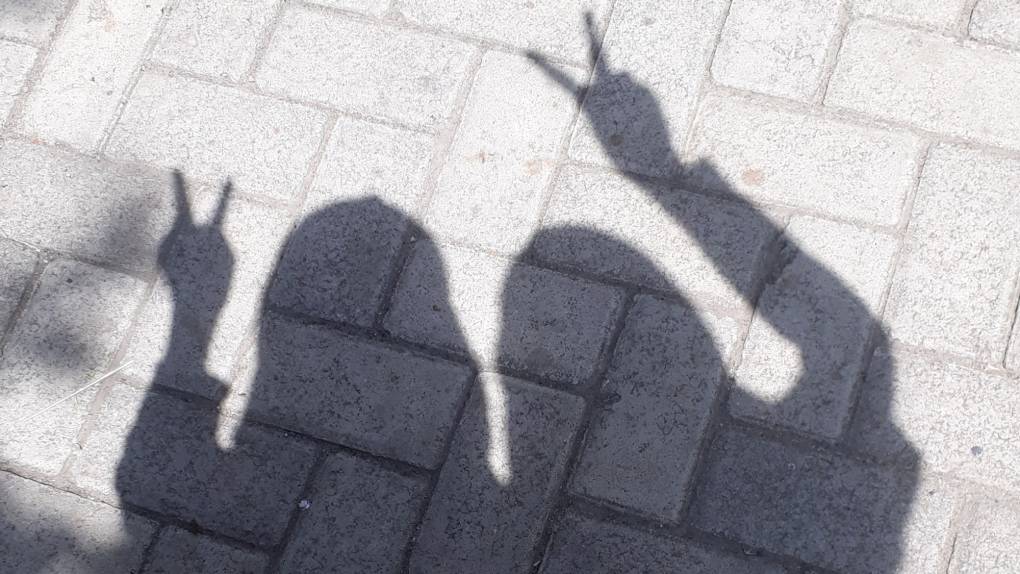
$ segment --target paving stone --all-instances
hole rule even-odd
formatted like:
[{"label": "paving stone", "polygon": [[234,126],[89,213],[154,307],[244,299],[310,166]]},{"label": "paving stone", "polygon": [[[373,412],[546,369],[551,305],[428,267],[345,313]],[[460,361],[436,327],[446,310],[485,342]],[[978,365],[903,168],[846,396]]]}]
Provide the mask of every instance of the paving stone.
[{"label": "paving stone", "polygon": [[859,15],[880,17],[886,19],[935,29],[946,32],[950,32],[955,28],[957,20],[961,17],[968,0],[854,0],[855,12]]},{"label": "paving stone", "polygon": [[12,42],[0,40],[0,125],[4,122],[22,88],[28,73],[33,64],[37,54],[36,49]]},{"label": "paving stone", "polygon": [[[102,3],[82,2],[76,5],[48,54],[42,76],[33,88],[21,120],[23,132],[45,141],[66,143],[88,153],[97,149],[135,72],[135,68],[143,57],[147,42],[158,26],[166,1],[139,2],[135,0],[108,0]],[[166,137],[165,130],[159,130],[159,137]]]},{"label": "paving stone", "polygon": [[1014,255],[1020,232],[1016,224],[1020,215],[1020,201],[1014,192],[1020,184],[1020,161],[987,155],[963,147],[937,146],[930,153],[920,180],[903,254],[895,276],[886,317],[896,339],[914,345],[998,362],[1007,343],[1012,313],[1015,306],[1015,278],[1020,266]]},{"label": "paving stone", "polygon": [[4,207],[0,212],[0,226],[6,236],[40,247],[52,249],[75,256],[138,270],[151,269],[155,263],[158,243],[169,230],[174,214],[172,189],[167,174],[142,167],[97,160],[15,140],[0,140],[0,200]]},{"label": "paving stone", "polygon": [[741,362],[733,378],[741,392],[733,394],[729,404],[730,412],[742,417],[760,419],[830,439],[837,439],[849,414],[853,392],[866,365],[868,344],[897,246],[895,238],[820,219],[801,217],[792,220],[787,229],[781,257],[785,263],[775,280],[766,285],[758,300],[757,309],[745,342]]},{"label": "paving stone", "polygon": [[244,370],[233,387],[234,396],[228,409],[307,434],[431,468],[439,467],[446,440],[454,425],[458,410],[470,379],[470,371],[465,367],[354,339],[322,326],[304,325],[271,315],[263,321],[258,348],[249,353]]},{"label": "paving stone", "polygon": [[306,107],[183,77],[144,73],[138,82],[108,145],[107,151],[110,156],[150,162],[161,166],[178,168],[189,176],[214,181],[231,177],[240,191],[287,199],[296,195],[320,142],[326,114]]},{"label": "paving stone", "polygon": [[825,104],[847,108],[888,119],[906,122],[927,130],[970,138],[996,145],[1020,148],[1020,107],[1014,105],[1015,97],[1014,88],[1020,81],[1020,57],[993,49],[961,46],[949,38],[894,27],[872,21],[859,21],[851,25],[842,43],[837,65],[830,82]]},{"label": "paving stone", "polygon": [[541,574],[570,574],[580,572],[595,574],[623,574],[638,572],[649,574],[665,574],[679,572],[686,574],[714,574],[722,572],[729,574],[784,574],[785,569],[745,555],[730,555],[686,541],[674,540],[640,531],[624,526],[605,523],[574,515],[567,515],[558,526],[542,566]]},{"label": "paving stone", "polygon": [[406,547],[410,542],[428,486],[424,478],[405,477],[367,461],[344,454],[336,454],[328,459],[309,496],[310,507],[302,511],[293,534],[281,560],[281,570],[287,572],[362,572],[367,573],[398,572]]},{"label": "paving stone", "polygon": [[531,252],[543,261],[614,279],[626,281],[661,290],[679,289],[685,293],[696,294],[691,303],[696,306],[708,301],[735,308],[746,307],[744,297],[749,291],[763,252],[776,233],[775,224],[762,215],[728,202],[708,199],[703,196],[639,183],[618,174],[568,166],[562,170],[554,186],[551,199],[542,222],[543,227],[533,240]]},{"label": "paving stone", "polygon": [[173,574],[179,572],[198,574],[256,574],[264,571],[267,560],[265,556],[251,551],[233,547],[204,536],[188,532],[168,525],[161,533],[152,551],[145,574]]},{"label": "paving stone", "polygon": [[452,112],[457,93],[464,81],[474,48],[464,43],[422,33],[351,19],[336,13],[296,8],[287,9],[256,76],[259,87],[269,91],[317,102],[351,112],[392,119],[430,130],[437,129]]},{"label": "paving stone", "polygon": [[891,226],[898,222],[907,191],[911,188],[919,142],[914,136],[846,123],[833,119],[769,107],[745,99],[718,95],[706,99],[694,129],[687,159],[688,169],[695,182],[703,186],[741,195],[753,200],[811,209],[833,217]]},{"label": "paving stone", "polygon": [[784,0],[777,2],[762,0],[740,0],[731,5],[712,66],[713,77],[720,83],[747,90],[805,101],[810,101],[819,88],[825,71],[827,52],[838,30],[842,7],[840,3],[821,0]]},{"label": "paving stone", "polygon": [[[570,147],[570,156],[577,160],[622,168],[650,175],[666,175],[675,170],[675,156],[683,147],[691,117],[695,112],[699,92],[727,6],[725,1],[663,0],[642,0],[616,4],[601,54],[601,64],[608,66],[609,74],[597,69],[584,104],[585,112],[577,123]],[[595,131],[597,124],[611,147],[608,153],[603,150]]]},{"label": "paving stone", "polygon": [[242,79],[255,55],[263,30],[275,13],[276,0],[221,2],[214,0],[186,0],[175,7],[152,53],[154,60],[201,74],[217,75],[237,81]]},{"label": "paving stone", "polygon": [[40,284],[8,339],[0,364],[0,460],[29,472],[52,475],[57,473],[68,454],[95,391],[95,387],[67,399],[106,371],[111,357],[124,334],[143,293],[143,283],[130,277],[77,262],[54,261],[44,269]]},{"label": "paving stone", "polygon": [[453,4],[440,0],[395,0],[393,8],[401,17],[419,24],[512,45],[518,48],[530,48],[551,56],[582,61],[588,51],[582,15],[591,11],[598,19],[607,11],[609,2],[605,0],[572,0],[565,2],[535,2],[509,3],[498,0],[469,0]]},{"label": "paving stone", "polygon": [[1013,438],[1020,432],[1020,423],[1015,415],[1020,405],[1015,377],[983,372],[926,357],[913,357],[901,352],[896,354],[896,361],[877,361],[869,373],[869,382],[863,388],[861,400],[850,436],[855,446],[871,454],[887,459],[899,458],[909,444],[919,452],[926,465],[940,472],[1020,493],[1020,447]]},{"label": "paving stone", "polygon": [[[221,228],[230,254],[223,253],[223,246],[200,234],[183,234],[177,238],[170,253],[181,282],[181,291],[175,295],[163,272],[146,302],[124,358],[134,362],[125,373],[146,381],[155,377],[161,360],[167,361],[160,383],[196,393],[209,398],[217,398],[219,389],[209,388],[207,378],[188,376],[186,365],[203,365],[209,375],[227,381],[243,338],[253,326],[262,306],[263,297],[290,224],[290,217],[286,212],[249,201],[235,199],[230,202]],[[194,205],[194,219],[201,224],[210,220],[220,199],[213,194],[205,194]],[[168,357],[175,304],[183,310],[176,357]],[[224,257],[233,257],[233,269],[223,269]],[[209,346],[203,358],[203,344]],[[174,366],[181,366],[178,372],[172,371]]]},{"label": "paving stone", "polygon": [[692,520],[696,527],[748,545],[799,558],[822,567],[849,573],[896,572],[910,573],[933,572],[938,567],[939,553],[934,551],[950,541],[949,523],[958,502],[953,485],[933,477],[918,478],[915,470],[884,470],[824,451],[782,445],[751,431],[726,430],[718,436],[709,454],[706,471],[693,501]]},{"label": "paving stone", "polygon": [[1020,506],[1014,501],[985,498],[978,502],[973,513],[962,527],[953,548],[952,556],[948,571],[951,574],[1009,574],[1016,569],[1016,548],[1020,547]]},{"label": "paving stone", "polygon": [[606,342],[623,294],[619,290],[521,264],[513,265],[509,261],[462,248],[448,247],[441,253],[418,246],[397,287],[392,307],[384,323],[387,329],[410,340],[446,348],[461,353],[473,352],[485,366],[502,365],[558,380],[579,384],[590,381],[599,354]]},{"label": "paving stone", "polygon": [[30,285],[37,259],[35,252],[27,247],[0,237],[0,337],[5,331],[21,298]]},{"label": "paving stone", "polygon": [[125,385],[117,385],[111,389],[96,417],[94,427],[70,465],[68,477],[76,486],[91,495],[110,502],[128,503],[166,514],[204,528],[261,546],[271,546],[279,542],[300,494],[315,455],[314,448],[305,442],[263,428],[246,425],[239,432],[235,447],[228,449],[218,447],[215,436],[219,414],[211,407],[152,392],[147,393]]},{"label": "paving stone", "polygon": [[0,570],[13,573],[114,572],[135,572],[141,564],[144,551],[155,530],[155,525],[144,519],[106,505],[92,501],[4,472],[0,472],[0,545]]},{"label": "paving stone", "polygon": [[667,521],[676,520],[685,500],[688,485],[724,369],[724,362],[734,347],[742,330],[740,323],[733,319],[697,313],[692,309],[641,295],[637,299],[628,316],[614,355],[604,388],[605,404],[597,410],[587,431],[585,448],[573,476],[572,491],[586,496],[608,500]]},{"label": "paving stone", "polygon": [[69,0],[6,0],[0,7],[0,35],[37,43],[45,42],[55,27],[58,18],[64,12]]},{"label": "paving stone", "polygon": [[[536,224],[563,137],[574,112],[573,96],[562,89],[533,63],[522,57],[488,51],[483,59],[467,102],[459,129],[440,175],[427,219],[429,226],[438,235],[509,253],[521,247]],[[581,76],[575,69],[563,69],[564,73],[576,80]]]},{"label": "paving stone", "polygon": [[980,0],[976,5],[971,17],[969,30],[971,38],[981,41],[994,43],[1020,49],[1020,4],[1010,0]]},{"label": "paving stone", "polygon": [[537,542],[564,473],[569,449],[579,425],[583,404],[580,398],[512,378],[486,373],[481,375],[453,441],[450,453],[442,469],[411,558],[410,572],[528,572],[531,566],[531,554]]},{"label": "paving stone", "polygon": [[413,212],[422,194],[430,154],[431,138],[398,129],[341,118],[333,133],[304,207],[301,225],[289,238],[270,297],[273,303],[312,316],[370,326],[381,303],[384,288],[391,274]]}]

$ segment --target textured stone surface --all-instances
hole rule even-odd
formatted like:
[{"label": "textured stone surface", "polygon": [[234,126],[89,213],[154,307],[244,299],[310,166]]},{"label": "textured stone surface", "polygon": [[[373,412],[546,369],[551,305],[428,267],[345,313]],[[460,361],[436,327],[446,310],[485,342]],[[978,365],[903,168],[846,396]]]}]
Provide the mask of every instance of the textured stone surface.
[{"label": "textured stone surface", "polygon": [[84,151],[92,151],[97,148],[114,116],[117,106],[141,59],[150,36],[156,31],[165,1],[108,0],[102,3],[81,2],[76,5],[47,58],[44,72],[28,100],[22,121],[24,131],[45,141],[66,143]]},{"label": "textured stone surface", "polygon": [[5,472],[0,472],[0,542],[0,571],[16,573],[108,572],[135,571],[141,565],[143,552],[156,528],[149,521],[114,508],[48,487]]},{"label": "textured stone surface", "polygon": [[27,75],[35,60],[37,52],[34,48],[11,42],[0,40],[0,125],[7,118],[16,98],[22,90]]},{"label": "textured stone surface", "polygon": [[[609,68],[610,75],[598,70],[584,104],[586,112],[579,120],[570,145],[570,158],[605,165],[617,165],[625,169],[652,175],[664,175],[675,168],[673,156],[681,151],[690,120],[694,113],[699,91],[727,5],[723,0],[641,0],[615,4],[600,61]],[[606,134],[612,147],[608,153],[603,150],[595,131],[595,124],[613,127]]]},{"label": "textured stone surface", "polygon": [[424,477],[407,477],[382,468],[371,462],[343,454],[335,454],[327,460],[309,495],[310,507],[301,511],[297,524],[281,560],[281,570],[287,572],[396,572],[412,536],[428,485]]},{"label": "textured stone surface", "polygon": [[161,533],[151,553],[148,564],[145,570],[145,574],[173,574],[179,572],[198,574],[254,574],[263,572],[267,561],[265,556],[251,551],[233,547],[204,536],[196,534],[174,527],[166,527]]},{"label": "textured stone surface", "polygon": [[999,357],[1006,345],[1015,299],[1015,278],[1020,264],[1015,257],[1015,247],[1020,240],[1020,201],[1014,191],[1020,184],[1020,161],[987,155],[961,147],[937,146],[931,151],[919,184],[905,246],[895,278],[886,313],[894,338],[914,345],[980,358]]},{"label": "textured stone surface", "polygon": [[502,365],[547,377],[579,384],[587,382],[592,375],[596,360],[608,337],[612,321],[622,300],[620,291],[601,285],[493,257],[482,253],[460,248],[444,248],[442,260],[437,252],[418,245],[401,279],[384,326],[399,336],[462,353],[471,351],[486,365]]},{"label": "textured stone surface", "polygon": [[622,526],[599,522],[574,515],[569,515],[557,525],[555,534],[542,566],[541,574],[571,574],[580,572],[606,574],[625,574],[635,572],[658,574],[681,572],[685,574],[784,574],[786,570],[763,560],[739,555],[728,555],[716,550],[705,548],[691,542],[676,540]]},{"label": "textured stone surface", "polygon": [[112,354],[122,338],[143,291],[141,282],[127,276],[76,262],[54,261],[44,269],[39,286],[10,335],[0,363],[0,459],[19,468],[49,475],[57,473],[69,453],[96,388],[91,388],[68,399],[71,394],[81,389],[105,372]]},{"label": "textured stone surface", "polygon": [[311,0],[316,4],[341,9],[365,13],[380,16],[384,14],[389,6],[391,0]]},{"label": "textured stone surface", "polygon": [[935,571],[940,556],[934,550],[950,540],[949,522],[958,501],[952,485],[933,479],[918,481],[915,471],[901,470],[897,473],[873,467],[823,451],[786,446],[749,431],[729,430],[718,436],[709,455],[706,474],[693,502],[692,517],[695,526],[749,545],[800,558],[814,564],[842,572],[856,573],[889,572],[921,573]]},{"label": "textured stone surface", "polygon": [[713,77],[720,83],[757,92],[806,101],[810,101],[818,89],[825,71],[826,55],[837,31],[842,8],[839,3],[822,0],[738,0],[731,5],[712,67]]},{"label": "textured stone surface", "polygon": [[297,194],[312,157],[319,145],[326,114],[306,107],[187,78],[145,73],[139,80],[110,140],[107,151],[111,156],[150,162],[167,167],[179,168],[189,176],[217,182],[231,177],[240,191],[287,199]]},{"label": "textured stone surface", "polygon": [[0,202],[4,203],[0,215],[0,228],[6,236],[37,246],[52,249],[75,256],[139,270],[151,268],[155,262],[157,245],[168,230],[173,217],[172,188],[167,174],[141,167],[95,160],[41,146],[10,140],[0,142]]},{"label": "textured stone surface", "polygon": [[924,357],[913,357],[899,352],[894,366],[888,361],[879,361],[869,374],[869,380],[888,381],[889,390],[873,384],[865,385],[851,437],[859,448],[885,459],[900,457],[908,445],[919,451],[926,464],[940,472],[1020,493],[1020,447],[1013,438],[1020,432],[1020,423],[1014,415],[1020,405],[1016,378],[1000,374],[992,374]]},{"label": "textured stone surface", "polygon": [[1009,46],[1013,48],[1020,48],[1020,4],[1011,0],[980,0],[975,7],[970,22],[970,37],[979,40]]},{"label": "textured stone surface", "polygon": [[223,2],[215,0],[186,0],[175,7],[152,53],[152,59],[196,73],[223,77],[236,81],[242,79],[253,59],[264,28],[273,16],[277,0],[267,0]]},{"label": "textured stone surface", "polygon": [[906,194],[912,183],[920,141],[909,134],[866,127],[831,119],[774,108],[736,97],[708,96],[697,119],[687,158],[689,173],[699,185],[742,195],[751,199],[811,209],[833,217],[887,225],[897,223]]},{"label": "textured stone surface", "polygon": [[[438,235],[510,253],[521,246],[535,226],[563,137],[574,112],[573,95],[564,90],[527,59],[498,52],[487,52],[483,59],[470,93],[459,129],[441,173],[429,211],[428,222]],[[576,80],[581,75],[574,69],[563,68],[563,72]]]},{"label": "textured stone surface", "polygon": [[241,428],[235,445],[229,449],[218,447],[215,438],[218,414],[208,406],[153,392],[144,392],[122,384],[112,388],[99,411],[95,425],[70,466],[69,476],[78,487],[93,495],[112,502],[119,500],[170,515],[184,521],[258,545],[271,546],[279,541],[287,524],[291,510],[295,509],[314,456],[314,449],[306,442],[258,427],[247,425]]},{"label": "textured stone surface", "polygon": [[12,317],[21,298],[30,285],[37,259],[36,253],[28,247],[0,237],[0,335],[6,332],[8,322]]},{"label": "textured stone surface", "polygon": [[853,5],[857,14],[865,16],[873,16],[920,26],[927,27],[946,32],[951,31],[956,25],[957,20],[962,16],[967,0],[854,0]]},{"label": "textured stone surface", "polygon": [[685,500],[691,474],[722,376],[724,363],[740,334],[741,326],[736,320],[703,314],[699,317],[692,309],[644,296],[638,298],[628,314],[603,390],[604,400],[587,430],[585,447],[572,482],[572,491],[591,497],[605,499],[667,521],[675,520]]},{"label": "textured stone surface", "polygon": [[70,0],[6,0],[0,7],[0,35],[11,37],[31,42],[44,42],[54,29],[57,19],[63,13]]},{"label": "textured stone surface", "polygon": [[955,545],[948,571],[951,574],[1008,574],[1016,569],[1016,550],[1020,545],[1020,508],[1015,501],[987,498],[979,500],[966,523],[962,525],[960,534]]},{"label": "textured stone surface", "polygon": [[441,454],[470,379],[469,369],[464,367],[353,339],[321,326],[305,325],[272,316],[263,321],[257,349],[249,353],[245,368],[233,387],[234,399],[228,409],[314,436],[412,463],[435,468],[441,463]]},{"label": "textured stone surface", "polygon": [[837,65],[830,82],[825,102],[829,105],[843,107],[887,119],[906,122],[931,131],[956,135],[1007,147],[1020,148],[1020,107],[1014,105],[1014,88],[1020,81],[1020,56],[980,47],[963,47],[946,37],[896,28],[878,22],[860,21],[851,25],[843,41]]},{"label": "textured stone surface", "polygon": [[781,260],[785,263],[774,280],[766,285],[758,301],[757,311],[744,344],[742,359],[734,377],[741,392],[733,395],[729,404],[730,411],[739,416],[757,418],[830,439],[837,439],[851,407],[851,397],[868,358],[865,354],[897,245],[895,238],[819,219],[801,217],[793,220],[786,230]]},{"label": "textured stone surface", "polygon": [[533,240],[531,253],[543,261],[609,278],[622,280],[661,290],[677,289],[693,295],[692,304],[697,305],[709,301],[732,307],[747,306],[742,297],[750,290],[756,269],[767,245],[777,232],[770,221],[759,214],[733,204],[675,190],[640,184],[624,177],[599,170],[567,167],[558,176],[543,222],[543,227]]},{"label": "textured stone surface", "polygon": [[529,572],[531,555],[565,470],[567,454],[580,421],[582,402],[579,398],[516,379],[483,373],[480,378],[453,441],[450,454],[441,472],[411,558],[411,572]]},{"label": "textured stone surface", "polygon": [[429,129],[436,129],[451,111],[459,87],[465,79],[473,48],[459,42],[398,28],[382,27],[328,12],[290,7],[275,33],[273,41],[256,76],[259,86],[269,91],[318,102],[361,114],[384,117]]},{"label": "textured stone surface", "polygon": [[498,0],[469,0],[453,4],[440,0],[395,0],[393,7],[403,18],[429,26],[512,45],[518,48],[530,48],[550,55],[580,61],[585,57],[587,46],[581,14],[590,11],[601,17],[608,7],[608,0],[571,0],[563,2],[535,2],[509,3]]}]

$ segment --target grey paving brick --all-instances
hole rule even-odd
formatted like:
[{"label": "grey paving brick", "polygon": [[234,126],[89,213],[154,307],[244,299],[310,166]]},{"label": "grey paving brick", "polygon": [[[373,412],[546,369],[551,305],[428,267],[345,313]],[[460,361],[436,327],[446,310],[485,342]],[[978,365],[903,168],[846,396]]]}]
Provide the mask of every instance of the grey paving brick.
[{"label": "grey paving brick", "polygon": [[49,409],[53,404],[68,397],[104,373],[113,352],[122,338],[143,291],[143,283],[130,277],[76,262],[54,261],[44,269],[39,286],[12,332],[0,361],[0,403],[3,415],[0,419],[0,459],[21,469],[49,475],[57,473],[69,452],[95,390],[91,388]]},{"label": "grey paving brick", "polygon": [[1020,81],[1020,56],[985,48],[961,46],[949,38],[895,27],[877,22],[859,21],[851,25],[842,43],[837,65],[830,82],[825,102],[829,105],[848,108],[879,117],[911,123],[926,130],[957,135],[1007,147],[1020,148],[1020,108],[1014,105],[1014,88]]},{"label": "grey paving brick", "polygon": [[838,120],[770,107],[739,98],[709,95],[697,120],[687,156],[691,176],[701,185],[741,194],[755,200],[811,209],[835,217],[891,226],[898,221],[906,194],[912,184],[919,141],[910,134],[849,124]]},{"label": "grey paving brick", "polygon": [[975,508],[966,523],[962,525],[954,547],[948,571],[951,574],[1008,574],[1016,570],[1016,550],[1020,545],[1020,505],[1015,501],[991,498],[982,498],[975,504]]},{"label": "grey paving brick", "polygon": [[758,262],[775,232],[764,217],[751,214],[748,210],[728,202],[715,200],[673,189],[661,189],[601,170],[565,167],[558,177],[539,232],[533,240],[531,252],[541,260],[605,277],[626,281],[661,290],[681,289],[684,293],[697,294],[691,299],[694,306],[709,301],[736,308],[746,307],[743,294],[750,290]]},{"label": "grey paving brick", "polygon": [[219,415],[211,407],[152,392],[148,393],[125,385],[116,385],[110,391],[97,415],[94,427],[69,467],[69,478],[75,485],[91,495],[113,502],[120,501],[170,515],[187,522],[258,545],[270,546],[279,542],[302,489],[315,454],[310,445],[279,433],[248,425],[241,427],[235,446],[229,449],[218,447],[215,436]]},{"label": "grey paving brick", "polygon": [[258,347],[249,354],[244,370],[233,386],[234,397],[228,407],[300,432],[428,467],[439,467],[446,440],[455,423],[455,418],[470,379],[469,368],[419,356],[344,336],[326,327],[300,324],[271,315],[263,321]]},{"label": "grey paving brick", "polygon": [[402,18],[427,26],[510,44],[519,48],[531,48],[549,55],[581,61],[585,57],[587,46],[582,17],[589,10],[599,17],[608,9],[609,2],[605,0],[572,0],[565,2],[536,2],[508,3],[497,0],[470,0],[453,4],[439,0],[395,0],[393,8]]},{"label": "grey paving brick", "polygon": [[[575,110],[573,97],[548,78],[542,70],[523,57],[488,51],[483,59],[467,102],[459,129],[440,175],[427,220],[438,236],[451,238],[510,253],[521,247],[535,226],[563,137]],[[564,69],[564,73],[575,79],[581,77],[576,69]]]},{"label": "grey paving brick", "polygon": [[167,167],[179,168],[189,176],[215,181],[231,177],[240,191],[287,199],[296,196],[320,141],[325,122],[325,114],[307,107],[183,77],[146,73],[141,76],[109,142],[107,151],[111,156],[144,161]]},{"label": "grey paving brick", "polygon": [[57,20],[66,8],[69,0],[9,0],[0,5],[0,35],[11,37],[31,42],[42,43],[49,37],[55,27]]},{"label": "grey paving brick", "polygon": [[712,66],[713,77],[720,83],[757,92],[806,101],[810,101],[820,86],[825,70],[827,51],[837,32],[842,7],[840,3],[821,0],[784,0],[777,2],[762,0],[738,0],[731,5]]},{"label": "grey paving brick", "polygon": [[927,465],[940,472],[1020,493],[1020,447],[1013,438],[1020,432],[1020,423],[1015,415],[1020,405],[1015,377],[987,373],[925,357],[914,357],[901,352],[896,354],[896,361],[876,360],[868,380],[887,381],[888,388],[881,384],[865,384],[850,437],[857,448],[885,459],[894,459],[902,454],[909,443],[918,451]]},{"label": "grey paving brick", "polygon": [[182,572],[197,574],[255,574],[263,572],[267,561],[265,556],[252,551],[233,547],[205,536],[191,533],[168,525],[159,535],[158,541],[152,549],[145,574],[171,574]]},{"label": "grey paving brick", "polygon": [[4,122],[14,103],[15,99],[21,92],[28,73],[34,62],[37,52],[34,48],[11,42],[0,40],[0,125]]},{"label": "grey paving brick", "polygon": [[[210,375],[227,380],[243,339],[258,315],[270,277],[290,224],[290,216],[283,211],[249,201],[234,199],[229,203],[221,229],[234,261],[227,286],[210,284],[210,277],[222,269],[209,269],[209,261],[217,262],[222,255],[200,235],[181,235],[176,239],[170,256],[186,278],[180,300],[176,301],[164,273],[157,282],[142,311],[124,358],[133,361],[126,373],[144,380],[152,378],[161,359],[166,357],[170,340],[174,305],[183,305],[184,324],[195,326],[216,320],[206,341],[202,329],[182,330],[178,333],[182,345],[174,351],[181,353],[174,360],[183,364],[202,361]],[[169,375],[161,382],[211,398],[215,398],[217,390],[204,386],[205,380]],[[199,223],[209,221],[219,201],[218,192],[204,195],[194,204],[195,218]],[[209,289],[227,289],[221,310],[219,297]],[[202,344],[208,344],[208,354],[203,358],[199,356]]]},{"label": "grey paving brick", "polygon": [[733,378],[741,392],[734,394],[729,404],[730,411],[739,416],[764,420],[830,439],[837,439],[851,407],[851,397],[868,358],[865,354],[897,244],[895,238],[820,219],[801,217],[792,220],[786,231],[783,257],[787,263],[759,297],[756,313],[745,342],[741,362]]},{"label": "grey paving brick", "polygon": [[531,566],[531,554],[537,542],[565,469],[567,455],[580,421],[582,402],[579,398],[519,380],[486,373],[481,376],[454,439],[449,456],[442,469],[411,558],[410,572],[528,572]]},{"label": "grey paving brick", "polygon": [[276,0],[221,2],[213,0],[187,0],[178,4],[174,9],[152,53],[154,60],[201,74],[217,75],[237,81],[243,78],[254,56],[264,28],[275,13]]},{"label": "grey paving brick", "polygon": [[24,242],[81,257],[139,270],[151,268],[155,264],[157,244],[169,229],[173,218],[172,191],[167,174],[141,167],[96,160],[16,140],[0,140],[0,200],[4,207],[0,212],[0,227],[7,236]]},{"label": "grey paving brick", "polygon": [[0,334],[4,333],[22,296],[29,287],[37,259],[36,253],[29,248],[4,238],[0,238]]},{"label": "grey paving brick", "polygon": [[990,42],[1015,48],[1020,48],[1020,4],[1010,0],[980,0],[975,7],[971,17],[969,30],[971,38],[981,41]]},{"label": "grey paving brick", "polygon": [[367,461],[338,453],[327,460],[309,495],[310,507],[302,512],[281,560],[281,570],[288,572],[327,572],[374,573],[397,572],[407,546],[410,542],[427,488],[426,479],[405,477]]},{"label": "grey paving brick", "polygon": [[949,523],[958,501],[953,485],[935,478],[917,479],[916,470],[891,471],[873,467],[824,451],[785,446],[750,431],[727,430],[717,437],[708,459],[706,471],[691,507],[694,525],[745,544],[796,557],[813,564],[847,573],[898,572],[910,573],[931,572],[937,568],[939,555],[935,550],[950,540]]},{"label": "grey paving brick", "polygon": [[919,184],[903,254],[895,276],[886,316],[895,338],[913,345],[985,359],[999,360],[1007,341],[1015,298],[1014,283],[1020,264],[1014,256],[1020,233],[1016,223],[1020,214],[1020,203],[1014,191],[1020,184],[1020,161],[991,156],[961,147],[937,146],[931,151]]},{"label": "grey paving brick", "polygon": [[166,1],[139,2],[132,0],[108,0],[102,4],[78,3],[69,17],[48,55],[43,73],[28,99],[22,120],[22,128],[26,133],[46,141],[67,143],[83,151],[96,151],[141,58],[150,37],[156,31]]},{"label": "grey paving brick", "polygon": [[737,320],[704,314],[700,316],[690,308],[643,296],[638,298],[627,317],[603,391],[607,401],[596,412],[587,432],[585,448],[575,471],[571,487],[576,493],[613,502],[668,521],[675,520],[686,498],[688,484],[724,369],[724,363],[741,334],[741,326]]},{"label": "grey paving brick", "polygon": [[143,553],[155,530],[155,525],[144,519],[106,505],[92,501],[4,472],[0,472],[0,545],[0,570],[13,573],[114,572],[135,572],[143,560]]},{"label": "grey paving brick", "polygon": [[[615,4],[602,51],[602,63],[607,64],[611,75],[598,71],[584,103],[587,112],[577,122],[569,153],[573,159],[604,165],[618,165],[626,169],[651,175],[665,175],[675,168],[674,154],[682,148],[690,121],[695,112],[699,91],[728,4],[720,0],[703,1],[641,0]],[[598,141],[592,122],[593,117],[614,127],[608,138],[615,144],[609,156]],[[648,91],[643,93],[635,89],[635,82]]]},{"label": "grey paving brick", "polygon": [[430,155],[431,137],[354,120],[341,119],[334,130],[303,211],[301,225],[289,238],[270,297],[273,303],[308,315],[370,326],[373,321],[408,226],[410,217],[424,190],[424,182]]},{"label": "grey paving brick", "polygon": [[622,293],[618,290],[525,265],[512,265],[509,261],[466,249],[453,247],[444,248],[441,259],[437,251],[418,246],[401,278],[390,311],[384,323],[387,329],[407,339],[464,353],[473,351],[484,365],[500,364],[546,377],[578,384],[587,382],[592,376],[596,360],[608,337],[612,321],[622,300]]},{"label": "grey paving brick", "polygon": [[450,114],[459,88],[466,79],[466,73],[474,48],[460,42],[412,31],[355,20],[335,13],[291,7],[284,15],[256,77],[259,86],[266,90],[321,103],[349,111],[392,119],[428,129],[437,129]]},{"label": "grey paving brick", "polygon": [[968,1],[964,0],[854,0],[853,6],[856,14],[864,16],[873,16],[882,18],[935,29],[946,32],[952,31],[961,15]]},{"label": "grey paving brick", "polygon": [[650,574],[663,574],[679,572],[686,574],[714,574],[722,572],[729,574],[783,574],[786,570],[763,560],[742,555],[730,555],[683,540],[672,540],[662,536],[639,531],[629,527],[605,523],[574,515],[567,515],[557,526],[555,534],[542,566],[541,574],[570,574],[580,572],[595,574],[623,574],[635,572]]}]

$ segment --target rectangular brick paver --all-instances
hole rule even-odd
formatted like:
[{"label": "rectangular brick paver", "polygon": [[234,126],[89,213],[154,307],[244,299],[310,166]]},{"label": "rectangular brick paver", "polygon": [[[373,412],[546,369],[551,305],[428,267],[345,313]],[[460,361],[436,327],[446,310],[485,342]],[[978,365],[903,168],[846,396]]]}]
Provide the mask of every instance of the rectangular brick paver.
[{"label": "rectangular brick paver", "polygon": [[191,574],[253,574],[263,571],[267,561],[266,557],[259,553],[234,547],[205,536],[189,532],[176,527],[168,526],[161,532],[149,558],[144,574],[173,574],[179,572],[187,572]]},{"label": "rectangular brick paver", "polygon": [[1020,107],[1015,105],[1015,87],[1020,81],[1020,56],[985,48],[960,46],[951,39],[939,35],[903,29],[872,21],[861,21],[852,24],[843,41],[837,65],[829,85],[825,103],[888,119],[906,122],[927,130],[970,138],[996,145],[1020,148]]},{"label": "rectangular brick paver", "polygon": [[969,32],[972,38],[983,42],[989,42],[1020,49],[1020,4],[1011,0],[979,0],[974,9],[971,19]]}]

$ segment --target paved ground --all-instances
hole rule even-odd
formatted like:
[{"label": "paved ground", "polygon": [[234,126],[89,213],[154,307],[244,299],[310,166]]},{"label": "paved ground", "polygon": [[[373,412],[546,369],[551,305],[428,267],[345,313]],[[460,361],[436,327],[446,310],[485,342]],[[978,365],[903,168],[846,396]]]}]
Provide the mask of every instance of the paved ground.
[{"label": "paved ground", "polygon": [[493,0],[3,0],[0,13],[0,569],[6,572],[370,572],[1015,573],[1020,547],[1020,334],[1014,329],[1020,268],[1020,5],[1014,0],[576,0],[509,2]]}]

